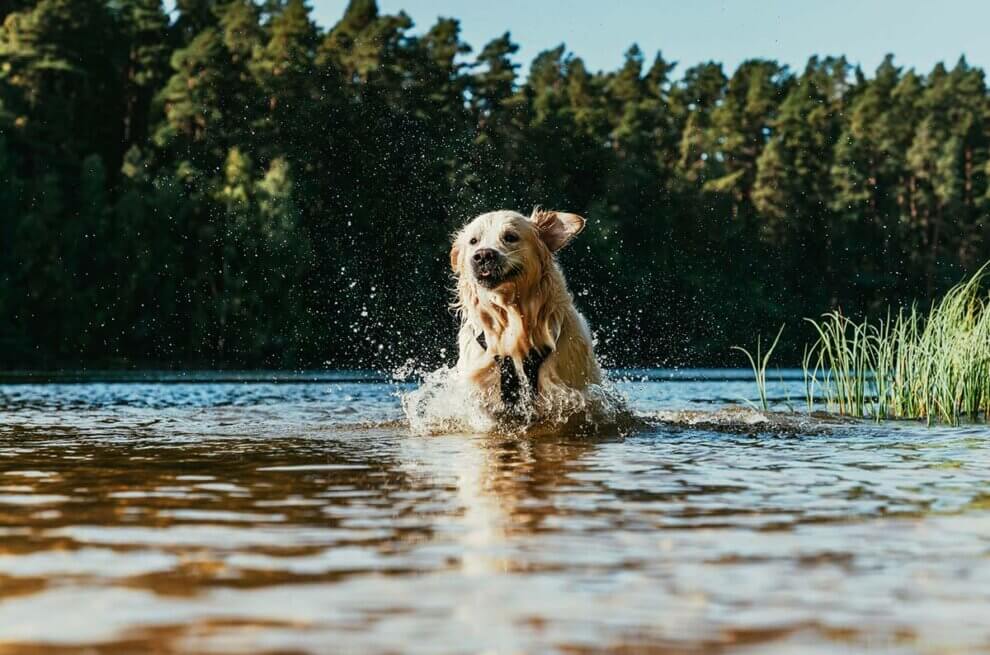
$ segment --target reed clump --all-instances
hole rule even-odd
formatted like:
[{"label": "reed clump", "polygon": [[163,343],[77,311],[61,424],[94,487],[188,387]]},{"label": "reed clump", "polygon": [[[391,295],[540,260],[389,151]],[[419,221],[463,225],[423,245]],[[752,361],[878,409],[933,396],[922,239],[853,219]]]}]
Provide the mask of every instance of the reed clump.
[{"label": "reed clump", "polygon": [[984,287],[989,268],[986,264],[970,279],[954,287],[924,315],[916,305],[880,320],[857,322],[836,311],[824,315],[821,320],[807,319],[817,331],[818,340],[805,350],[803,364],[808,408],[820,397],[831,411],[856,417],[925,419],[929,422],[957,424],[964,418],[975,420],[986,417],[990,411],[990,295]]},{"label": "reed clump", "polygon": [[757,339],[756,356],[746,349],[738,346],[733,346],[732,349],[742,352],[747,358],[753,371],[755,380],[757,386],[760,404],[759,408],[764,411],[768,411],[769,407],[766,382],[766,372],[769,361],[779,341],[785,326],[783,324],[769,349],[764,354],[762,351],[762,340],[758,334]]}]

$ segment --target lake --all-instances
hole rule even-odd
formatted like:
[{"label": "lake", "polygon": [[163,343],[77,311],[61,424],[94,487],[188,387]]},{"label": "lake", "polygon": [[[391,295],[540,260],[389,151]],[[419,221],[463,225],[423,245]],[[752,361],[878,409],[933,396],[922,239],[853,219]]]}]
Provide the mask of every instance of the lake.
[{"label": "lake", "polygon": [[[942,427],[805,418],[764,423],[756,413],[724,411],[756,393],[748,371],[626,371],[618,386],[643,424],[623,435],[524,438],[462,434],[415,436],[403,419],[399,394],[414,388],[361,372],[13,376],[0,386],[0,653],[449,653],[484,652],[815,653],[865,651],[881,653],[969,653],[990,651],[990,436],[985,426]],[[803,386],[796,371],[769,374],[776,409],[802,409]]]}]

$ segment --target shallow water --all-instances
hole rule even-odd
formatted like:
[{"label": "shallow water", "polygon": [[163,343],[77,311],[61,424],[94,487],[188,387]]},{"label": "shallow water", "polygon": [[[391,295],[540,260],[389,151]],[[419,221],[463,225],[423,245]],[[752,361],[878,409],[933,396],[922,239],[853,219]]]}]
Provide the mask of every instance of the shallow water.
[{"label": "shallow water", "polygon": [[[764,424],[722,409],[754,392],[745,371],[636,371],[620,388],[645,424],[630,434],[605,438],[545,437],[536,440],[476,435],[415,436],[402,421],[398,393],[411,388],[356,374],[258,375],[130,377],[101,382],[73,376],[42,384],[27,376],[0,386],[0,653],[341,652],[525,652],[790,653],[799,652],[970,653],[990,651],[990,436],[983,426],[929,429],[919,425],[806,420]],[[770,389],[780,408],[800,404],[801,383],[790,373]]]}]

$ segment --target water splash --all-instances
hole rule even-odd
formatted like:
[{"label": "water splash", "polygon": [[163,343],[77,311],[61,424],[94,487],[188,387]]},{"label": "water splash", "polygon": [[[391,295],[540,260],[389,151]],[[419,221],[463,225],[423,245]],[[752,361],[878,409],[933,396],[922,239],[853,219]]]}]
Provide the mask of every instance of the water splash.
[{"label": "water splash", "polygon": [[455,367],[442,367],[424,375],[421,385],[413,391],[401,395],[402,407],[413,433],[421,435],[458,433],[545,434],[612,434],[628,430],[637,420],[628,408],[625,398],[611,382],[588,386],[583,391],[556,385],[542,390],[539,396],[523,404],[521,411],[491,412],[488,403],[458,376]]}]

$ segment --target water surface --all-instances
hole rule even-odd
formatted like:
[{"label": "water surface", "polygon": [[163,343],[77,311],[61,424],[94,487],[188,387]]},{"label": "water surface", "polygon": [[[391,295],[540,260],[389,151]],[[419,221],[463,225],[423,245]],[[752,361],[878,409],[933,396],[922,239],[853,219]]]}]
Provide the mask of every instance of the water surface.
[{"label": "water surface", "polygon": [[[762,432],[760,425],[713,429],[650,421],[630,434],[600,438],[554,437],[531,439],[465,434],[417,437],[402,422],[397,386],[365,373],[314,375],[61,377],[51,382],[24,376],[0,387],[0,653],[246,652],[251,653],[531,652],[782,653],[805,652],[973,653],[990,651],[990,440],[983,426],[929,429],[914,423],[808,422],[808,430]],[[620,386],[635,412],[647,418],[670,408],[715,412],[753,393],[745,372],[636,371]],[[789,373],[771,389],[781,408],[800,406],[801,382]]]}]

